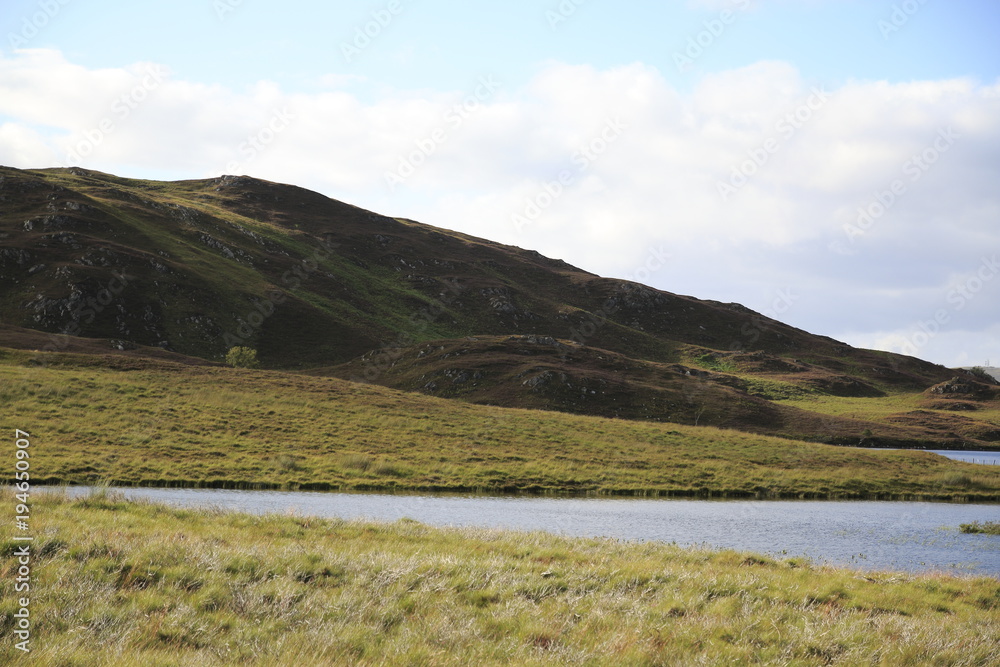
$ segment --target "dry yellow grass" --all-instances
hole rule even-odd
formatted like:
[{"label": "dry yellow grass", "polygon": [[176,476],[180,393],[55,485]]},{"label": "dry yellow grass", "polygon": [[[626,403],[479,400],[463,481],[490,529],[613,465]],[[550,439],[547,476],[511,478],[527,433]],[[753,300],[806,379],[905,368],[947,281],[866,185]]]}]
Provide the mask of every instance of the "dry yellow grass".
[{"label": "dry yellow grass", "polygon": [[[928,574],[862,573],[741,553],[478,529],[437,529],[406,520],[390,524],[183,510],[100,495],[75,501],[58,496],[36,497],[33,516],[36,533],[32,611],[34,651],[25,657],[5,642],[0,651],[3,664],[82,666],[99,665],[188,666],[229,665],[635,665],[758,664],[781,665],[991,665],[1000,660],[1000,580]],[[15,604],[9,595],[0,602],[3,636],[9,636]],[[2,543],[4,580],[11,578],[13,542]],[[9,491],[0,500],[11,504]]]}]

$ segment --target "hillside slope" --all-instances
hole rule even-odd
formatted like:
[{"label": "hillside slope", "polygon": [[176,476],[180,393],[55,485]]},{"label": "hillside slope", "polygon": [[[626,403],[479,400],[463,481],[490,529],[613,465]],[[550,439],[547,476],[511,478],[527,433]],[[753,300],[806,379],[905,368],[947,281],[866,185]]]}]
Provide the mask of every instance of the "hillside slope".
[{"label": "hillside slope", "polygon": [[[237,176],[178,182],[138,181],[80,169],[0,170],[0,318],[12,346],[63,351],[70,338],[54,336],[40,346],[36,332],[108,340],[109,351],[142,354],[152,349],[218,362],[233,344],[256,348],[265,367],[328,374],[480,402],[654,420],[704,423],[782,435],[855,443],[866,432],[887,443],[983,445],[974,435],[991,431],[990,419],[967,433],[929,433],[918,423],[869,425],[827,413],[818,419],[775,401],[807,396],[882,397],[904,392],[915,395],[960,373],[909,357],[859,349],[785,325],[742,307],[673,294],[628,281],[603,278],[539,254],[404,219],[379,215],[297,187]],[[508,353],[495,346],[532,337],[558,343],[534,366],[488,374],[487,369]],[[420,354],[420,346],[431,341],[444,350],[462,348],[463,364],[444,363],[443,354]],[[479,371],[478,383],[459,388],[446,372]]]},{"label": "hillside slope", "polygon": [[3,429],[24,428],[32,437],[32,483],[336,490],[427,491],[641,495],[691,497],[839,498],[1000,502],[1000,466],[979,466],[920,451],[890,451],[828,446],[721,429],[484,406],[295,372],[250,370],[179,363],[174,360],[68,353],[34,353],[0,348],[0,400],[5,406]]}]

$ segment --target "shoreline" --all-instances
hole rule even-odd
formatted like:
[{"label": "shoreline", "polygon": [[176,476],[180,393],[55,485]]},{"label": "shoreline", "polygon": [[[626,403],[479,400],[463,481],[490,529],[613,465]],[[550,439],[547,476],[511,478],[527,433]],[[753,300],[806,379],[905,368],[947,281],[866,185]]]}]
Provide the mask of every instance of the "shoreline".
[{"label": "shoreline", "polygon": [[[436,664],[446,655],[448,664],[564,664],[568,656],[578,664],[742,664],[750,658],[777,664],[866,663],[889,647],[896,662],[918,662],[930,655],[943,663],[991,664],[1000,644],[1000,579],[949,572],[858,571],[799,558],[771,557],[749,551],[562,536],[536,531],[434,527],[410,520],[379,522],[176,508],[165,504],[124,501],[109,493],[72,501],[39,494],[34,507],[47,526],[37,542],[38,578],[32,582],[32,658],[36,663],[117,664],[124,657],[137,664]],[[0,646],[0,662],[13,661],[15,648]]]},{"label": "shoreline", "polygon": [[818,492],[786,492],[768,493],[733,490],[693,489],[613,489],[585,490],[506,487],[498,491],[489,488],[458,485],[420,485],[416,486],[361,484],[348,486],[317,482],[290,483],[248,482],[228,480],[142,480],[137,483],[101,480],[81,481],[52,478],[38,478],[32,485],[49,488],[75,487],[119,489],[165,489],[339,493],[393,495],[422,495],[445,496],[452,495],[489,498],[563,498],[570,499],[593,498],[677,499],[690,500],[751,500],[781,502],[787,501],[930,502],[949,504],[1000,504],[1000,493],[985,494],[967,493],[941,494],[926,493],[874,494],[826,494]]}]

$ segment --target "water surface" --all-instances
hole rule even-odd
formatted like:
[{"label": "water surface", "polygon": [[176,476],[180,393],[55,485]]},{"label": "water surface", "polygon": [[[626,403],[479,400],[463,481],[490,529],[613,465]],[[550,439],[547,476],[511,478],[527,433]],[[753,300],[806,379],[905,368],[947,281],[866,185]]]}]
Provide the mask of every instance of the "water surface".
[{"label": "water surface", "polygon": [[955,460],[973,463],[991,465],[1000,465],[1000,452],[994,451],[976,451],[954,450],[927,450]]},{"label": "water surface", "polygon": [[[406,517],[435,526],[476,526],[548,531],[573,536],[597,536],[631,540],[672,542],[753,551],[779,557],[805,556],[815,561],[858,568],[915,571],[940,570],[1000,577],[1000,536],[959,533],[959,523],[1000,520],[1000,505],[910,502],[709,500],[508,497],[439,495],[128,488],[120,490],[128,497],[149,499],[184,507],[214,507],[253,513],[291,513],[343,519],[364,518],[391,521]],[[67,487],[70,494],[89,493],[88,487]]]}]

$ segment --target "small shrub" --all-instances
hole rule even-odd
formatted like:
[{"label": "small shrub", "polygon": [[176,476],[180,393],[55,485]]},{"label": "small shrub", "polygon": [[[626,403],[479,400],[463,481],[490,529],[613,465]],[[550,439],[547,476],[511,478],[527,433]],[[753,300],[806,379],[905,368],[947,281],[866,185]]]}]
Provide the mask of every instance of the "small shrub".
[{"label": "small shrub", "polygon": [[237,346],[230,349],[226,355],[226,363],[235,368],[244,368],[251,369],[259,367],[259,362],[257,356],[257,351],[251,348]]}]

